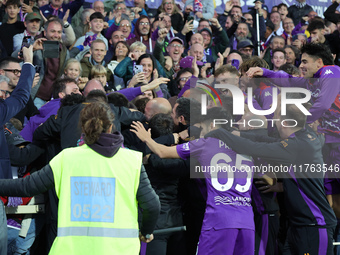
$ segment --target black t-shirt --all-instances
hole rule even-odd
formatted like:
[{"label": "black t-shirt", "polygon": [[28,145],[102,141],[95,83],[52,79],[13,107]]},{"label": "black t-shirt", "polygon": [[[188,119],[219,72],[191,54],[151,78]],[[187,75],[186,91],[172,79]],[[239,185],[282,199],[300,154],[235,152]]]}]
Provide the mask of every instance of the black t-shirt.
[{"label": "black t-shirt", "polygon": [[25,29],[24,23],[20,21],[18,21],[12,24],[5,23],[0,26],[0,39],[9,57],[12,54],[13,50],[13,39],[14,35],[21,33],[23,33]]}]

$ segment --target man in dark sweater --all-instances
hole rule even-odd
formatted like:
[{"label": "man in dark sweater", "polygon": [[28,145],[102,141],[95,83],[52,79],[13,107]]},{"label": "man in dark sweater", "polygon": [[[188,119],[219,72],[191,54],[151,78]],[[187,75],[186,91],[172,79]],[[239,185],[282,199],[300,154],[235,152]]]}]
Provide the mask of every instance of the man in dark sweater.
[{"label": "man in dark sweater", "polygon": [[309,12],[313,11],[313,8],[305,2],[307,1],[305,0],[296,0],[296,1],[295,5],[291,5],[288,9],[288,13],[287,17],[292,18],[295,26],[296,26],[306,14],[307,16]]},{"label": "man in dark sweater", "polygon": [[8,18],[7,23],[2,24],[0,27],[0,39],[3,45],[6,50],[8,56],[12,55],[13,49],[13,39],[14,35],[24,32],[25,28],[24,23],[20,21],[18,21],[18,14],[20,10],[20,1],[18,0],[9,0],[8,2],[7,0],[6,10],[5,8],[7,15],[8,13]]}]

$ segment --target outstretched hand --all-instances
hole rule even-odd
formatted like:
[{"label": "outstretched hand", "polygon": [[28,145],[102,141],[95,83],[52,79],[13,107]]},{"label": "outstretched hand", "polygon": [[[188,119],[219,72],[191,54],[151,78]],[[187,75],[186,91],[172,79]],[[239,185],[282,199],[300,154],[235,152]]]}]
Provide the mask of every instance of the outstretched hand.
[{"label": "outstretched hand", "polygon": [[248,77],[253,78],[255,76],[263,76],[263,70],[259,67],[253,67],[249,69],[246,73]]},{"label": "outstretched hand", "polygon": [[151,130],[150,128],[147,132],[146,130],[141,122],[137,121],[133,121],[131,125],[132,129],[130,129],[130,131],[136,134],[139,139],[143,142],[144,142],[149,139],[151,139]]}]

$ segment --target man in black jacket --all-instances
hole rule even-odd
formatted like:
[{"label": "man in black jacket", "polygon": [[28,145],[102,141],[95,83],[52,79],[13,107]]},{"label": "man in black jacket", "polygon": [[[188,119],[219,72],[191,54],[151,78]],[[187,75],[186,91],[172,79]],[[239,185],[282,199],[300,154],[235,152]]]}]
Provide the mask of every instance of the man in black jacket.
[{"label": "man in black jacket", "polygon": [[309,12],[313,11],[313,8],[305,2],[307,1],[305,0],[296,0],[296,1],[295,5],[291,5],[288,9],[288,13],[287,17],[288,17],[292,18],[295,26],[301,21],[302,17],[306,16]]}]

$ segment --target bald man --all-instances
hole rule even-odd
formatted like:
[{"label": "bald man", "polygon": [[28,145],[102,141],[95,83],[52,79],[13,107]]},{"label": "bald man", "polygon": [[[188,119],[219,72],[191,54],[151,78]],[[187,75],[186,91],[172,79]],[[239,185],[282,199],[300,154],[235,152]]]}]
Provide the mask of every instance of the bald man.
[{"label": "bald man", "polygon": [[204,48],[202,44],[198,43],[194,44],[193,44],[188,52],[188,55],[191,56],[195,57],[196,55],[197,61],[203,61],[204,55]]},{"label": "bald man", "polygon": [[91,80],[87,82],[84,88],[83,94],[85,98],[86,96],[87,98],[88,93],[93,90],[100,90],[104,92],[105,92],[105,90],[102,84],[99,80],[93,79],[91,79]]},{"label": "bald man", "polygon": [[147,103],[145,109],[145,113],[144,113],[147,120],[148,121],[155,115],[159,113],[169,114],[170,116],[172,109],[172,108],[168,100],[163,98],[154,98]]}]

